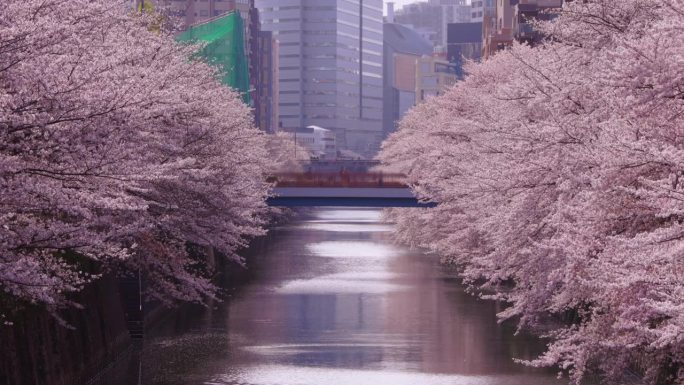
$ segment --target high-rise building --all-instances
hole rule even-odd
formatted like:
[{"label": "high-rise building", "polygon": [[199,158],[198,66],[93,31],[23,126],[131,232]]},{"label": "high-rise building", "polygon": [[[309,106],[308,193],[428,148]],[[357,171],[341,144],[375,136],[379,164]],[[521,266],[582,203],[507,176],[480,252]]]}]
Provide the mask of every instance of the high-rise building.
[{"label": "high-rise building", "polygon": [[280,123],[285,131],[316,125],[335,132],[338,149],[347,149],[367,157],[376,154],[382,139],[382,108],[383,0],[257,0],[256,5],[260,12],[262,29],[273,32],[274,38],[279,41]]},{"label": "high-rise building", "polygon": [[255,122],[256,126],[264,131],[272,133],[276,131],[278,127],[278,43],[271,31],[262,31],[260,27],[260,15],[258,10],[255,6],[254,0],[248,0],[249,9],[248,13],[252,32],[249,42],[250,52],[250,76]]},{"label": "high-rise building", "polygon": [[265,131],[273,134],[279,128],[278,103],[279,97],[278,64],[279,60],[278,49],[278,42],[270,31],[259,31],[258,53],[257,56],[259,58],[258,73],[255,78],[255,103],[254,108],[256,126]]}]

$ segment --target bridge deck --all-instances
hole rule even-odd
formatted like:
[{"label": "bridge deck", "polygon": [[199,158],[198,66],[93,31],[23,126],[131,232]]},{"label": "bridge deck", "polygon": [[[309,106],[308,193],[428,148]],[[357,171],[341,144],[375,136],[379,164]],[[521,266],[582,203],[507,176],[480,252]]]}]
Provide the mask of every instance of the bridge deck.
[{"label": "bridge deck", "polygon": [[276,187],[274,191],[274,197],[268,199],[268,204],[272,206],[297,207],[333,206],[340,207],[434,207],[435,204],[418,201],[409,188],[356,188],[334,187],[323,188],[307,187]]}]

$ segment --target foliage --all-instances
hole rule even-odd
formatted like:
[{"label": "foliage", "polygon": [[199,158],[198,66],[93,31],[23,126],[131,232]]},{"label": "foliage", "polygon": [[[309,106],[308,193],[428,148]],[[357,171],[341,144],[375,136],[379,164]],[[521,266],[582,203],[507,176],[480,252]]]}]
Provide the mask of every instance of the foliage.
[{"label": "foliage", "polygon": [[274,162],[274,167],[271,171],[276,173],[281,172],[304,172],[304,166],[309,163],[310,154],[308,149],[302,145],[295,142],[293,134],[288,132],[281,131],[268,136],[267,148],[270,157]]},{"label": "foliage", "polygon": [[236,93],[218,83],[216,72],[206,64],[189,60],[195,48],[176,45],[171,36],[152,27],[158,22],[154,15],[126,13],[123,2],[104,0],[5,0],[0,8],[0,218],[0,288],[16,298],[53,307],[64,305],[68,293],[77,291],[94,277],[63,257],[71,252],[106,266],[118,265],[141,271],[150,278],[150,295],[165,300],[180,299],[200,302],[214,295],[216,288],[196,270],[188,253],[188,243],[216,249],[234,260],[240,258],[234,253],[251,236],[261,234],[266,209],[264,201],[270,187],[264,182],[266,171],[273,167],[265,155],[265,137],[253,127],[251,113]]},{"label": "foliage", "polygon": [[480,64],[469,64],[467,78],[441,97],[414,108],[400,124],[400,130],[385,143],[380,157],[387,166],[406,172],[413,187],[423,198],[439,202],[437,209],[392,211],[390,215],[398,224],[398,239],[438,251],[446,262],[461,265],[466,280],[492,297],[511,303],[500,317],[518,319],[520,328],[530,328],[553,338],[547,352],[529,365],[562,367],[576,384],[589,372],[600,372],[609,384],[623,383],[625,374],[637,370],[646,384],[683,384],[684,380],[684,0],[591,0],[566,3],[559,18],[537,25],[552,39],[536,47],[517,45]]}]

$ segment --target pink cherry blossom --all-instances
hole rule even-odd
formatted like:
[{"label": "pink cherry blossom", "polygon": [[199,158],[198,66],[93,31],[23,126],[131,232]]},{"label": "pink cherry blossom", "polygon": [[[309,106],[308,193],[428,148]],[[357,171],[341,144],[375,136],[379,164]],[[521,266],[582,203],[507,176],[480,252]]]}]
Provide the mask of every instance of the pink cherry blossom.
[{"label": "pink cherry blossom", "polygon": [[510,303],[499,317],[516,320],[521,329],[529,329],[551,338],[547,352],[528,365],[561,367],[577,384],[589,373],[600,373],[608,384],[620,384],[633,372],[646,384],[684,384],[684,136],[684,0],[587,0],[566,3],[559,18],[538,25],[551,39],[537,47],[517,45],[483,63],[468,65],[468,77],[445,95],[413,108],[383,147],[381,158],[388,167],[405,172],[419,196],[441,203],[434,209],[389,211],[389,217],[398,223],[397,239],[437,251],[446,262],[459,265],[467,282],[485,296]]},{"label": "pink cherry blossom", "polygon": [[202,252],[215,250],[231,259],[240,260],[236,252],[250,237],[261,234],[268,213],[264,201],[270,190],[264,175],[275,166],[267,155],[265,136],[253,127],[251,113],[236,93],[218,82],[214,69],[204,63],[189,60],[196,48],[177,45],[152,16],[129,14],[122,2],[105,0],[4,0],[0,9],[0,242],[0,288],[16,298],[55,307],[65,304],[68,293],[80,290],[84,284],[110,268],[138,270],[149,279],[149,295],[165,300],[180,299],[200,302],[216,294],[208,273],[196,267]]}]

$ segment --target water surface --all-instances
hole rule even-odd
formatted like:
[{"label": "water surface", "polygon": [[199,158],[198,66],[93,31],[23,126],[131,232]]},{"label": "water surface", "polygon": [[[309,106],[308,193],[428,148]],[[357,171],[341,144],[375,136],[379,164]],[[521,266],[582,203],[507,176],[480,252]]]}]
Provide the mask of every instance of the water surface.
[{"label": "water surface", "polygon": [[499,325],[496,321],[497,303],[477,299],[467,294],[454,274],[439,265],[436,257],[394,245],[390,240],[391,225],[382,222],[379,210],[346,209],[342,210],[318,209],[308,216],[275,231],[268,245],[249,259],[251,281],[226,301],[206,310],[182,314],[166,323],[166,327],[145,342],[140,364],[127,372],[126,380],[113,376],[114,384],[138,384],[363,385],[527,385],[560,384],[553,372],[527,368],[513,362],[513,358],[533,358],[544,346],[529,336],[514,336],[512,325]]}]

